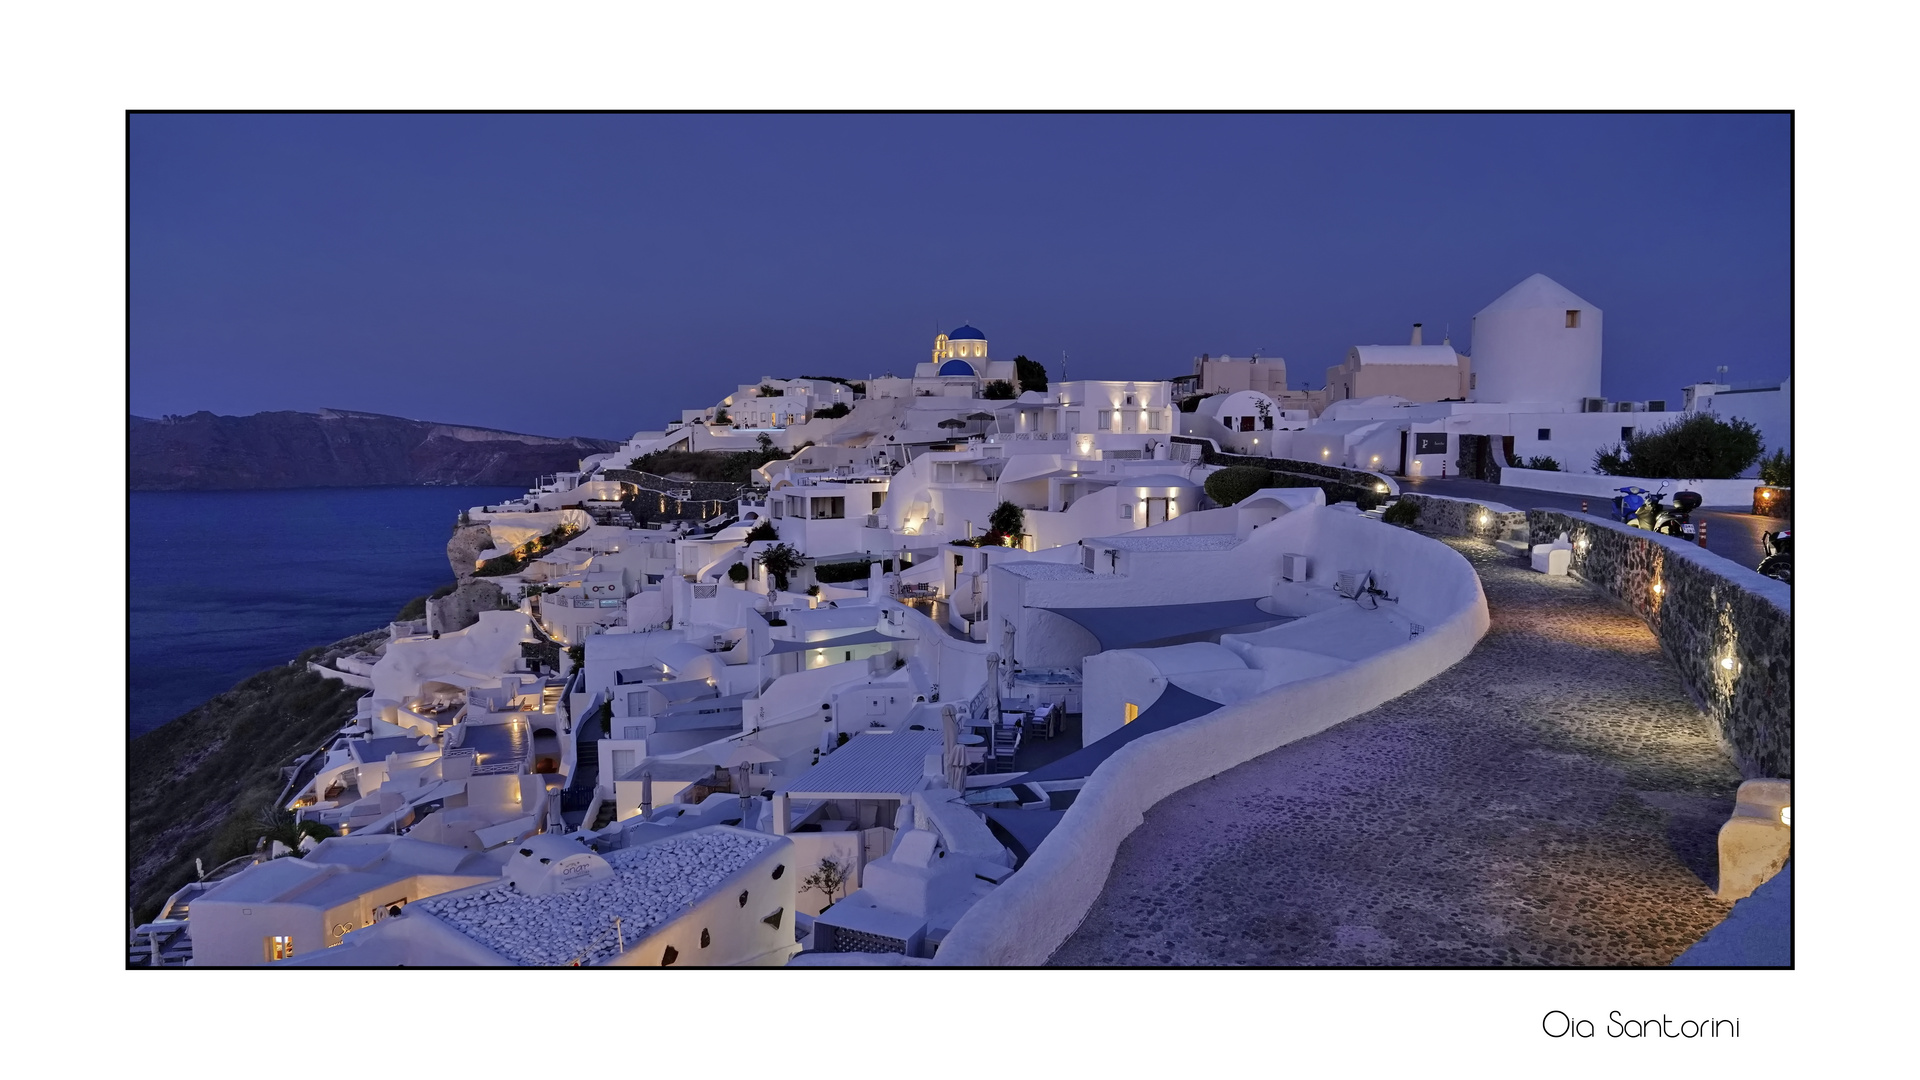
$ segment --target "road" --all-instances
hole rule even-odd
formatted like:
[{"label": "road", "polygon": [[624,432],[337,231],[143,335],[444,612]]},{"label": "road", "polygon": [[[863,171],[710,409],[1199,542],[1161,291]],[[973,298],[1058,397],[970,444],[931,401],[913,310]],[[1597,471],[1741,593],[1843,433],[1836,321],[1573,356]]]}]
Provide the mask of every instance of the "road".
[{"label": "road", "polygon": [[[1403,490],[1507,505],[1519,510],[1542,508],[1579,512],[1583,499],[1577,495],[1506,486],[1471,479],[1421,477],[1398,479]],[[1745,512],[1703,509],[1694,512],[1693,519],[1707,523],[1707,550],[1750,568],[1757,567],[1764,555],[1762,532],[1792,528],[1790,519],[1760,516]],[[1610,516],[1612,507],[1609,499],[1586,498],[1590,514],[1604,519]]]}]

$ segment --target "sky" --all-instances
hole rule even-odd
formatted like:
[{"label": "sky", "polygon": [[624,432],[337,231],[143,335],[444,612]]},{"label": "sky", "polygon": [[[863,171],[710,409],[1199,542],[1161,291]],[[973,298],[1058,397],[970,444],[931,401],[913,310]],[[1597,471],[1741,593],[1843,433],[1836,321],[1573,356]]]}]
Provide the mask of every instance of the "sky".
[{"label": "sky", "polygon": [[1603,393],[1614,399],[1668,398],[1724,365],[1736,385],[1790,375],[1792,287],[1791,118],[1775,115],[1022,115],[135,115],[129,129],[129,394],[134,415],[344,408],[544,434],[620,438],[661,425],[763,376],[911,374],[940,333],[969,322],[987,334],[993,358],[1027,355],[1066,377],[1158,380],[1190,373],[1197,354],[1284,356],[1291,385],[1318,387],[1352,344],[1405,344],[1413,323],[1471,353],[1472,315],[1533,272],[1545,273],[1605,312]]}]

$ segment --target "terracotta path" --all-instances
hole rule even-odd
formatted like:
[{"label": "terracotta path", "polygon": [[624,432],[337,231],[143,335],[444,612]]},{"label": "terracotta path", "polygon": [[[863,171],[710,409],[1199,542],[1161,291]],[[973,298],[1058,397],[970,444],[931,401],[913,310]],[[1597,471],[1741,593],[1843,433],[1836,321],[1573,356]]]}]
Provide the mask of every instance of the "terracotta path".
[{"label": "terracotta path", "polygon": [[1712,897],[1718,829],[1730,812],[1739,778],[1645,626],[1576,579],[1547,577],[1477,541],[1448,541],[1477,567],[1488,597],[1492,629],[1468,658],[1423,687],[1326,732],[1270,753],[1166,798],[1122,845],[1101,898],[1050,963],[1072,965],[1665,965],[1722,919],[1729,907]]}]

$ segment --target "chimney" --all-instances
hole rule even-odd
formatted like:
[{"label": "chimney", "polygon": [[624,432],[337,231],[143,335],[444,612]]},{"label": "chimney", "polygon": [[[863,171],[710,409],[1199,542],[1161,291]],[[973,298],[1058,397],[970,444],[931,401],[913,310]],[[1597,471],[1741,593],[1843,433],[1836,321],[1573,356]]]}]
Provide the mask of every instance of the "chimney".
[{"label": "chimney", "polygon": [[1423,344],[1422,339],[1422,323],[1414,323],[1410,343],[1413,346],[1419,346]]}]

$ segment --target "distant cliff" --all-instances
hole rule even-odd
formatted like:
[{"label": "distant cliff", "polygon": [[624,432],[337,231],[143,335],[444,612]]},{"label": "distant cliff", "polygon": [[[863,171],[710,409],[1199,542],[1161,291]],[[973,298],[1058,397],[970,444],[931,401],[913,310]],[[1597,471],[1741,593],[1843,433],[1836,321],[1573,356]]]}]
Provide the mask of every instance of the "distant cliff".
[{"label": "distant cliff", "polygon": [[370,413],[323,410],[317,413],[265,412],[243,417],[219,416],[207,411],[159,420],[129,416],[129,477],[132,490],[200,490],[407,485],[528,485],[539,475],[576,469],[581,458],[618,449],[618,442],[578,437],[559,438],[413,420]]}]

